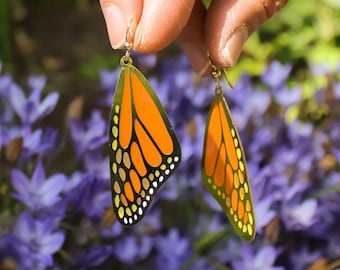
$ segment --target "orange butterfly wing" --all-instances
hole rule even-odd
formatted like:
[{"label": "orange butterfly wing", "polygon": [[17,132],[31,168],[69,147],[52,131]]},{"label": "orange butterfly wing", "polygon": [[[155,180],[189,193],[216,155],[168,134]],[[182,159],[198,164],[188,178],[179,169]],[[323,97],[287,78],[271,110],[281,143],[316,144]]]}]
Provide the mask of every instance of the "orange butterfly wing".
[{"label": "orange butterfly wing", "polygon": [[235,231],[240,238],[246,241],[252,241],[255,236],[255,221],[251,193],[246,165],[245,155],[241,143],[239,136],[222,93],[217,93],[212,103],[209,114],[206,127],[203,151],[202,168],[202,173],[204,184],[222,207]]},{"label": "orange butterfly wing", "polygon": [[137,223],[142,219],[152,200],[154,195],[173,172],[179,164],[181,156],[180,145],[172,127],[160,102],[145,77],[130,63],[121,62],[122,66],[122,70],[118,80],[111,112],[110,153],[111,176],[113,208],[117,218],[123,225],[133,225]]}]

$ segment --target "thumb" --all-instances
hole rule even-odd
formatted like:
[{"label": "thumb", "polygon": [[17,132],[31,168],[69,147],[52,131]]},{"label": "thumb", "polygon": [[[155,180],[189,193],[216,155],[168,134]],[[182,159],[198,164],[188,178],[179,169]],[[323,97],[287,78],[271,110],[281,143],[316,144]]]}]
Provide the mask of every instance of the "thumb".
[{"label": "thumb", "polygon": [[262,25],[266,21],[287,4],[288,0],[232,0],[228,1],[222,0],[214,0],[209,8],[206,20],[206,42],[209,49],[210,56],[215,63],[224,67],[231,67],[237,62],[243,47],[250,34]]}]

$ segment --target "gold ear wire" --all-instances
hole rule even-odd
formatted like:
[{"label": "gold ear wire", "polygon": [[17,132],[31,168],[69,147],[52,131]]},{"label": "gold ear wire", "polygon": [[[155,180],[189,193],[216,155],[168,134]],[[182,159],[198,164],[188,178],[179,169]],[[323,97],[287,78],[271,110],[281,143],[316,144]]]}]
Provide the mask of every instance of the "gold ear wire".
[{"label": "gold ear wire", "polygon": [[132,42],[131,35],[131,31],[130,33],[132,23],[132,19],[131,19],[128,25],[125,36],[124,49],[125,47],[125,54],[122,58],[120,63],[127,64],[129,63],[132,64],[131,52]]},{"label": "gold ear wire", "polygon": [[128,25],[125,36],[125,41],[124,45],[127,46],[131,46],[132,42],[132,38],[130,30],[131,30],[132,20],[133,19],[131,19],[128,24]]},{"label": "gold ear wire", "polygon": [[212,68],[212,73],[211,71],[212,76],[215,80],[216,86],[215,85],[215,90],[216,94],[218,94],[222,93],[222,88],[220,84],[221,71],[211,62],[211,60],[209,60],[210,62],[210,64]]},{"label": "gold ear wire", "polygon": [[209,62],[212,68],[212,72],[211,73],[213,78],[215,79],[216,83],[216,93],[221,93],[222,89],[220,83],[220,79],[223,74],[226,81],[230,88],[234,88],[233,87],[227,76],[226,71],[227,70],[223,69],[222,68],[223,72],[222,74],[221,69],[217,68],[217,67],[212,61],[209,55],[208,53],[209,58]]}]

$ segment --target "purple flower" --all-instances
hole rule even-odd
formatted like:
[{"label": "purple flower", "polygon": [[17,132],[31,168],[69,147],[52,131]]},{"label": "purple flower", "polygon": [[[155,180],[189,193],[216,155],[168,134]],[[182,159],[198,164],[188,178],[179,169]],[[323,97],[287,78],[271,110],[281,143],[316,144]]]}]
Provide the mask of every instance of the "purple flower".
[{"label": "purple flower", "polygon": [[333,90],[334,98],[338,100],[340,99],[340,83],[338,82],[337,82],[333,84]]},{"label": "purple flower", "polygon": [[210,263],[209,260],[209,259],[202,257],[195,262],[190,269],[191,270],[216,270],[216,268],[211,261]]},{"label": "purple flower", "polygon": [[18,269],[24,269],[23,261],[24,259],[21,253],[18,249],[18,240],[15,236],[10,233],[4,233],[6,234],[1,234],[0,241],[0,266],[2,266],[4,261],[9,261],[18,266],[19,266]]},{"label": "purple flower", "polygon": [[76,119],[71,119],[71,136],[75,145],[78,159],[88,151],[92,151],[101,147],[103,143],[107,142],[108,139],[107,134],[107,123],[103,119],[100,114],[97,110],[92,113],[90,120],[84,122]]},{"label": "purple flower", "polygon": [[338,235],[331,235],[331,236],[327,244],[327,252],[331,260],[336,259],[340,256],[340,236]]},{"label": "purple flower", "polygon": [[290,90],[287,86],[283,86],[279,88],[278,88],[274,94],[274,97],[277,102],[283,107],[286,108],[293,105],[297,104],[301,101],[302,97],[302,89],[300,86],[296,86],[291,89]]},{"label": "purple flower", "polygon": [[161,236],[157,237],[155,243],[157,251],[158,251],[157,262],[158,269],[171,270],[176,270],[180,268],[190,257],[193,253],[192,246],[191,248],[189,240],[185,237],[180,237],[179,233],[177,229],[171,229],[166,236]]},{"label": "purple flower", "polygon": [[252,250],[249,244],[243,244],[242,253],[242,260],[233,260],[232,265],[234,269],[251,270],[284,270],[283,267],[274,266],[276,259],[280,252],[271,246],[265,246],[259,249],[255,255]]},{"label": "purple flower", "polygon": [[97,190],[93,193],[91,189],[96,187],[95,183],[95,179],[93,175],[89,173],[75,172],[70,176],[68,181],[65,183],[64,188],[65,197],[63,201],[66,205],[71,205],[73,211],[77,212],[82,210],[86,211],[88,204],[92,199]]},{"label": "purple flower", "polygon": [[150,69],[154,67],[157,63],[158,59],[157,58],[157,54],[138,54],[137,56],[139,64],[143,67],[143,70],[147,69],[146,68]]},{"label": "purple flower", "polygon": [[255,121],[262,119],[262,115],[266,112],[271,102],[271,96],[267,91],[263,91],[259,89],[253,89],[249,76],[250,75],[243,75],[239,80],[232,91],[225,91],[227,97],[226,99],[231,110],[232,116],[239,131],[243,131],[248,123],[249,119],[253,119]]},{"label": "purple flower", "polygon": [[53,206],[60,201],[61,197],[59,195],[63,188],[66,178],[63,174],[55,174],[46,179],[44,168],[40,159],[36,165],[31,180],[21,171],[17,169],[12,170],[11,174],[11,178],[13,186],[17,193],[13,194],[12,196],[32,210],[37,211],[41,209],[48,208]]},{"label": "purple flower", "polygon": [[63,203],[69,206],[72,206],[72,210],[76,212],[79,211],[83,211],[84,214],[94,222],[98,222],[98,221],[102,216],[107,208],[111,206],[112,202],[111,198],[111,194],[108,187],[109,182],[104,182],[100,179],[95,178],[93,174],[87,173],[82,173],[76,172],[71,176],[70,181],[67,182],[64,188],[65,196]]},{"label": "purple flower", "polygon": [[292,68],[291,65],[283,65],[277,61],[273,61],[266,69],[261,76],[262,81],[268,85],[273,90],[278,88],[282,86],[287,78],[288,78],[290,72]]},{"label": "purple flower", "polygon": [[115,255],[120,261],[125,263],[129,265],[132,265],[141,260],[145,259],[149,254],[151,250],[153,243],[152,238],[148,236],[143,236],[137,240],[134,236],[130,235],[116,239],[114,244],[113,251]]},{"label": "purple flower", "polygon": [[19,86],[14,83],[10,84],[9,95],[9,100],[13,108],[16,113],[20,118],[23,125],[32,125],[33,123],[49,114],[55,107],[58,101],[59,97],[59,93],[55,92],[49,94],[41,101],[41,93],[45,83],[44,79],[40,77],[32,77],[28,80],[31,87],[32,87],[30,97],[26,98],[23,90]]},{"label": "purple flower", "polygon": [[258,90],[254,90],[251,95],[246,98],[248,99],[247,103],[244,103],[243,110],[253,116],[259,116],[263,115],[270,105],[271,99],[270,95],[265,91]]},{"label": "purple flower", "polygon": [[109,238],[121,236],[123,231],[123,228],[119,222],[114,222],[110,228],[105,228],[101,230],[100,234],[102,237]]},{"label": "purple flower", "polygon": [[113,96],[116,84],[117,81],[120,73],[120,69],[117,69],[112,71],[110,70],[101,70],[99,73],[101,84],[102,87],[105,92],[105,97],[100,99],[99,104],[104,105],[110,107],[112,104]]},{"label": "purple flower", "polygon": [[105,211],[110,207],[112,207],[112,200],[111,193],[110,189],[105,191],[99,192],[95,194],[94,195],[91,201],[87,205],[86,209],[84,209],[85,212],[88,217],[92,220],[97,220],[99,221],[103,216]]},{"label": "purple flower", "polygon": [[98,179],[103,181],[109,184],[110,178],[109,157],[107,156],[103,157],[101,151],[96,151],[89,155],[85,155],[84,160],[84,168],[85,166],[87,172],[91,173],[93,175]]},{"label": "purple flower", "polygon": [[107,245],[93,244],[95,245],[91,245],[88,249],[77,252],[72,256],[72,269],[91,269],[96,266],[98,266],[104,262],[112,253],[112,245]]},{"label": "purple flower", "polygon": [[315,75],[326,75],[330,73],[331,72],[331,68],[329,64],[328,63],[324,63],[320,64],[312,63],[311,66],[311,72]]},{"label": "purple flower", "polygon": [[203,197],[205,202],[207,203],[208,207],[218,213],[223,213],[223,210],[220,205],[214,197],[208,192],[204,192]]},{"label": "purple flower", "polygon": [[19,250],[24,259],[30,262],[32,268],[28,269],[38,269],[42,266],[53,266],[53,259],[52,255],[58,251],[64,243],[65,237],[64,233],[61,231],[56,231],[56,227],[55,220],[47,218],[43,219],[35,219],[29,214],[24,212],[19,217],[13,231],[14,238],[17,242]]},{"label": "purple flower", "polygon": [[[57,131],[51,128],[48,128],[44,130],[40,129],[33,131],[29,128],[24,128],[21,132],[23,138],[23,142],[24,158],[28,158],[35,154],[38,154],[45,153],[54,149],[55,149],[57,140]],[[51,155],[51,152],[48,153]]]},{"label": "purple flower", "polygon": [[148,212],[147,214],[147,218],[142,219],[142,220],[139,224],[139,225],[134,227],[134,232],[138,235],[145,235],[150,233],[150,231],[153,232],[157,232],[161,231],[162,227],[161,220],[161,209],[158,207],[157,209],[154,205]]},{"label": "purple flower", "polygon": [[[161,81],[156,77],[154,76],[152,76],[147,79],[152,87],[157,94],[157,96],[161,103],[163,107],[167,110],[167,108],[169,101],[169,90],[170,92],[169,86],[165,83]],[[170,117],[171,117],[171,115],[167,115]]]},{"label": "purple flower", "polygon": [[294,267],[293,269],[296,270],[303,270],[308,269],[311,264],[318,260],[322,258],[322,253],[319,251],[311,251],[305,244],[301,249],[297,251],[291,252],[290,257],[291,262]]},{"label": "purple flower", "polygon": [[291,139],[293,142],[296,141],[299,143],[300,143],[299,139],[307,138],[309,139],[312,135],[313,131],[313,127],[311,123],[307,123],[296,120],[291,123],[290,124],[288,128],[289,128],[289,135]]},{"label": "purple flower", "polygon": [[2,96],[8,98],[9,91],[8,87],[9,88],[12,82],[12,79],[10,75],[7,74],[5,75],[0,76],[0,96]]},{"label": "purple flower", "polygon": [[253,91],[253,87],[251,82],[251,78],[249,74],[245,73],[241,75],[241,76],[237,82],[232,90],[226,91],[225,92],[226,97],[227,95],[227,99],[228,103],[233,102],[229,105],[233,105],[233,103],[234,103],[241,106],[245,103],[245,99],[244,97],[249,95]]},{"label": "purple flower", "polygon": [[283,213],[283,220],[286,226],[289,230],[302,230],[311,226],[316,222],[315,216],[317,213],[317,201],[314,199],[308,199],[296,205],[284,205],[282,215]]},{"label": "purple flower", "polygon": [[[195,87],[193,82],[188,86],[183,88],[183,93],[193,104],[193,105],[199,109],[203,108],[207,108],[210,104],[215,94],[215,84],[214,80],[211,80],[211,78],[202,78],[199,83],[199,87]],[[190,76],[194,76],[193,74]]]},{"label": "purple flower", "polygon": [[[121,70],[118,69],[114,70],[100,70],[99,73],[102,89],[103,88],[113,94],[113,92],[115,88],[116,82],[117,82],[120,71]],[[112,103],[112,99],[108,101]]]},{"label": "purple flower", "polygon": [[256,223],[257,232],[262,232],[263,228],[274,218],[276,214],[271,208],[273,200],[272,196],[268,196],[263,199],[264,200],[258,201],[254,201],[254,208]]},{"label": "purple flower", "polygon": [[207,215],[203,213],[200,213],[198,217],[195,229],[195,235],[199,238],[205,237],[209,238],[210,236],[209,235],[226,229],[226,218],[221,219],[221,215],[213,215],[211,218],[211,215]]},{"label": "purple flower", "polygon": [[262,127],[264,128],[256,129],[254,132],[253,137],[250,143],[247,148],[253,162],[257,161],[261,161],[266,153],[266,149],[268,149],[268,147],[272,147],[272,146],[276,141],[276,134],[274,130],[270,127]]},{"label": "purple flower", "polygon": [[155,199],[154,205],[155,203],[156,205],[156,200],[160,199],[169,200],[175,200],[178,198],[179,194],[178,186],[177,185],[177,181],[175,180],[176,174],[175,174],[171,176],[170,176],[165,185],[159,191]]},{"label": "purple flower", "polygon": [[[333,148],[332,151],[339,162],[340,160],[340,142],[339,138],[340,134],[340,121],[336,120],[334,121],[332,121],[330,125],[330,129],[329,136],[332,143]],[[328,138],[324,139],[327,140],[327,139]]]},{"label": "purple flower", "polygon": [[275,198],[280,201],[281,209],[280,213],[281,218],[285,225],[288,230],[301,230],[309,227],[314,224],[317,220],[316,216],[317,212],[317,207],[318,205],[316,199],[310,199],[302,200],[303,196],[306,192],[309,186],[308,183],[300,181],[295,181],[290,187],[287,183],[277,190]]},{"label": "purple flower", "polygon": [[23,137],[23,143],[21,155],[21,161],[26,161],[30,159],[33,155],[40,154],[48,153],[50,159],[52,156],[52,154],[56,147],[58,134],[57,131],[51,128],[32,130],[30,126],[27,126],[22,128],[14,127],[7,128],[5,127],[0,129],[0,145],[5,145],[9,143],[14,139],[19,137]]}]

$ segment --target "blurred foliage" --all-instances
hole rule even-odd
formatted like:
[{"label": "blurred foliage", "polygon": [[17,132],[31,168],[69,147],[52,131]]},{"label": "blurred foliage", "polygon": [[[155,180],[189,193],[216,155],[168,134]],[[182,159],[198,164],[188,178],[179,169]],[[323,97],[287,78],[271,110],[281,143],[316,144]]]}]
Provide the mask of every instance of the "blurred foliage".
[{"label": "blurred foliage", "polygon": [[272,59],[276,59],[283,63],[291,63],[294,67],[297,77],[303,80],[305,76],[301,74],[306,66],[313,63],[326,64],[333,68],[340,60],[340,23],[340,6],[338,1],[318,0],[313,0],[309,1],[289,1],[287,5],[281,12],[277,14],[250,37],[244,48],[244,52],[235,68],[229,71],[232,77],[246,70],[252,74],[260,74],[263,70],[266,63]]}]

